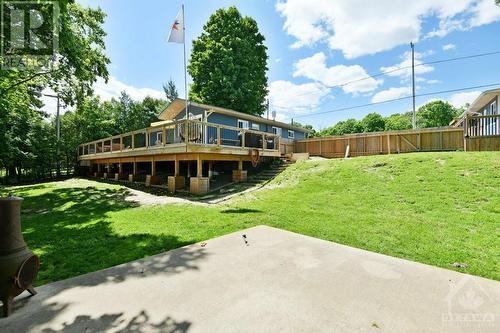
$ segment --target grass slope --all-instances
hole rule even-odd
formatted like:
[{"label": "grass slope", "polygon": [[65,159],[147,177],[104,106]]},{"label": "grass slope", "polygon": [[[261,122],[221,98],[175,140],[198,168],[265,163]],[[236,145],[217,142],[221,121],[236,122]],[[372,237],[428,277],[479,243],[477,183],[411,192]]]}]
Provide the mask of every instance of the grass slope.
[{"label": "grass slope", "polygon": [[270,189],[249,193],[223,206],[204,207],[189,205],[137,207],[122,200],[127,190],[118,186],[82,181],[61,182],[7,189],[25,198],[23,206],[23,228],[27,243],[41,258],[40,284],[82,274],[259,224],[264,224],[360,248],[450,269],[453,262],[465,263],[468,267],[460,271],[500,280],[500,153],[455,153],[424,153],[302,162],[292,166],[274,180]]}]

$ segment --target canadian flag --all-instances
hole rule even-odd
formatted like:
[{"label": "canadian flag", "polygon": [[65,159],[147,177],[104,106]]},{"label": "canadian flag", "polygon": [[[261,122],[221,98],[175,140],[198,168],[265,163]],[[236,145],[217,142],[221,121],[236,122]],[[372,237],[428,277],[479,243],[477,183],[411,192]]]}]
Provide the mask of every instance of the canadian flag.
[{"label": "canadian flag", "polygon": [[179,43],[184,43],[184,6],[182,6],[176,17],[176,18],[171,28],[171,31],[168,40],[168,42]]}]

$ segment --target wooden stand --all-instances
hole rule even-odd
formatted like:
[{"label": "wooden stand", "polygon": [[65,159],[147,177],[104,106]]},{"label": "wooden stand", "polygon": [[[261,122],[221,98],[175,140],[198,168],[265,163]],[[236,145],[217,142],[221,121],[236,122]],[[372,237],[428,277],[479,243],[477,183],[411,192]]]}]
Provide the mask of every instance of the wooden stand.
[{"label": "wooden stand", "polygon": [[193,194],[199,195],[208,193],[209,189],[209,178],[207,177],[191,177],[190,180],[190,193]]},{"label": "wooden stand", "polygon": [[173,193],[176,191],[185,187],[185,177],[183,176],[169,176],[168,179],[168,191]]}]

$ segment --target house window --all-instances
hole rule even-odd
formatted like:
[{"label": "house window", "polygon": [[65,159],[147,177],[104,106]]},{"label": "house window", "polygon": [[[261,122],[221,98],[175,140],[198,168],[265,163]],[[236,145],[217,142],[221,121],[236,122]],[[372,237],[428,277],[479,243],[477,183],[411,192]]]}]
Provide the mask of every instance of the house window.
[{"label": "house window", "polygon": [[490,114],[492,115],[496,115],[498,112],[497,106],[497,102],[495,101],[491,103],[490,108]]},{"label": "house window", "polygon": [[259,124],[253,123],[252,124],[252,129],[255,130],[260,130],[260,128]]},{"label": "house window", "polygon": [[294,131],[290,130],[288,130],[288,138],[293,139],[294,139]]},{"label": "house window", "polygon": [[278,127],[274,127],[273,125],[272,130],[273,134],[275,134],[279,136],[281,136],[282,133],[282,129]]},{"label": "house window", "polygon": [[238,119],[238,127],[244,129],[249,129],[249,122],[245,120]]}]

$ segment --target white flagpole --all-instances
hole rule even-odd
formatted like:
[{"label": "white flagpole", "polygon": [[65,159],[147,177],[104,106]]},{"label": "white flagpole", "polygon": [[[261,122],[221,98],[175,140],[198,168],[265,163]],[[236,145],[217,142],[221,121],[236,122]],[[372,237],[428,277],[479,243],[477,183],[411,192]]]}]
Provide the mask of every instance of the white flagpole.
[{"label": "white flagpole", "polygon": [[186,106],[185,104],[186,112],[186,119],[189,119],[188,106],[189,102],[188,101],[188,97],[187,76],[186,55],[186,31],[185,27],[186,25],[184,11],[184,4],[182,4],[182,10],[183,30],[183,44],[184,58],[184,62],[185,90],[185,100]]}]

